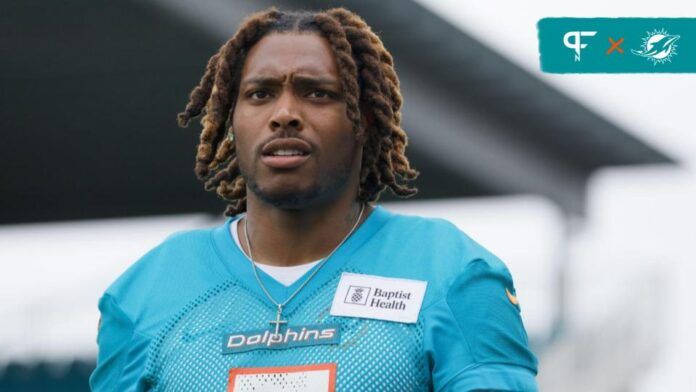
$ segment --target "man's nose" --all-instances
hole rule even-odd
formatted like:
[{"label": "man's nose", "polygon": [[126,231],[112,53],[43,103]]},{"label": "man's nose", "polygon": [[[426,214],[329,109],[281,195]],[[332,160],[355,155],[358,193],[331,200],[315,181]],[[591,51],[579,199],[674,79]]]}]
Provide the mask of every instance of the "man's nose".
[{"label": "man's nose", "polygon": [[276,108],[270,120],[270,128],[274,131],[282,130],[301,131],[303,126],[303,123],[296,107],[297,103],[293,94],[289,92],[284,92],[276,102]]}]

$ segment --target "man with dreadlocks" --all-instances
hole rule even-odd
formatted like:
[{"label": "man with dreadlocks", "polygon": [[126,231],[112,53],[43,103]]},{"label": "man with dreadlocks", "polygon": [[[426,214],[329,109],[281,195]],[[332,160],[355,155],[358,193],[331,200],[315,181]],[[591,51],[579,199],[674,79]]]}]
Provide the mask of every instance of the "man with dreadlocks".
[{"label": "man with dreadlocks", "polygon": [[511,277],[503,262],[446,221],[391,213],[374,203],[387,187],[397,196],[408,197],[417,191],[405,184],[417,176],[405,156],[406,136],[400,125],[401,95],[392,57],[366,23],[355,14],[341,8],[320,12],[280,12],[274,8],[252,15],[211,59],[184,112],[177,117],[181,126],[203,113],[195,174],[228,203],[226,221],[219,227],[175,233],[145,255],[109,287],[100,301],[99,358],[89,384],[97,391],[153,390],[158,391],[469,391],[474,390],[535,391],[536,358],[529,349]]}]

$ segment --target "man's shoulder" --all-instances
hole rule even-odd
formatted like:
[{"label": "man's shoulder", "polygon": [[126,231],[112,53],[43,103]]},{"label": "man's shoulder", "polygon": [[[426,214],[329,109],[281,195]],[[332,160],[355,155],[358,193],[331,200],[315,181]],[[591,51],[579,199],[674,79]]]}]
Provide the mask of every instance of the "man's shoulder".
[{"label": "man's shoulder", "polygon": [[131,286],[134,281],[143,284],[156,280],[164,275],[170,278],[178,272],[179,268],[190,266],[183,262],[189,256],[204,253],[209,242],[210,229],[194,229],[174,232],[168,236],[140,257],[122,274],[113,282],[107,290],[112,295],[118,294],[123,290],[122,286]]},{"label": "man's shoulder", "polygon": [[391,218],[386,226],[389,235],[402,240],[415,241],[422,245],[438,243],[440,245],[451,247],[459,246],[460,242],[469,239],[467,235],[449,220],[441,218],[390,212]]},{"label": "man's shoulder", "polygon": [[211,234],[216,227],[188,230],[174,232],[139,258],[106,289],[105,294],[111,297],[142,333],[152,333],[165,319],[211,284],[211,277],[225,275],[220,272],[222,265],[211,242]]},{"label": "man's shoulder", "polygon": [[454,281],[464,275],[470,274],[472,265],[483,263],[495,273],[509,274],[506,266],[502,260],[449,220],[422,216],[392,213],[390,223],[382,234],[390,257],[382,262],[382,272],[391,271],[391,274],[410,279],[424,280],[428,282],[428,293],[424,306],[431,302],[443,299]]},{"label": "man's shoulder", "polygon": [[385,234],[402,249],[411,252],[414,256],[422,255],[430,259],[433,266],[448,266],[463,269],[470,262],[479,258],[491,263],[491,267],[497,268],[505,267],[501,260],[467,233],[449,220],[442,218],[392,213],[392,218]]}]

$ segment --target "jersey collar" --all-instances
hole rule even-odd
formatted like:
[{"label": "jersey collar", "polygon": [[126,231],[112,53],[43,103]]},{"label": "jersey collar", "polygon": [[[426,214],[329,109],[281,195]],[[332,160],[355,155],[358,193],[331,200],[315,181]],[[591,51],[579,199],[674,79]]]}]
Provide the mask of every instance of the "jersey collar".
[{"label": "jersey collar", "polygon": [[[288,315],[293,311],[297,304],[302,303],[303,299],[319,288],[329,280],[343,267],[351,261],[351,256],[367,242],[374,239],[375,235],[385,224],[393,214],[386,210],[380,205],[376,205],[374,209],[366,219],[341,246],[331,257],[317,274],[284,308]],[[228,217],[223,224],[213,229],[211,233],[211,241],[220,261],[232,277],[249,290],[258,295],[270,310],[276,310],[274,306],[266,297],[255,278],[250,261],[237,245],[230,233],[230,224],[239,217]],[[282,302],[298,288],[316,267],[316,265],[290,286],[285,286],[261,270],[258,270],[260,279],[276,301]]]}]

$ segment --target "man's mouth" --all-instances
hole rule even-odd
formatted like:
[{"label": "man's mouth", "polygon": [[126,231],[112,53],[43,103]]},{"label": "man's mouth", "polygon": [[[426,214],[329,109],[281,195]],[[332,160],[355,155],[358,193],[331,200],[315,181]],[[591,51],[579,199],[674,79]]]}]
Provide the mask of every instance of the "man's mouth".
[{"label": "man's mouth", "polygon": [[262,151],[261,161],[268,166],[277,169],[290,169],[298,167],[308,160],[312,150],[311,146],[303,140],[296,138],[283,138],[279,139],[275,139],[263,146]]},{"label": "man's mouth", "polygon": [[290,150],[284,149],[286,150],[278,150],[274,151],[269,155],[272,156],[302,156],[307,155],[309,154],[299,150]]}]

